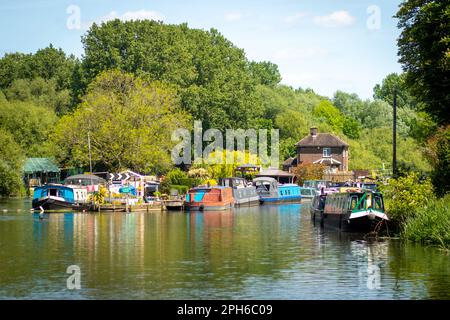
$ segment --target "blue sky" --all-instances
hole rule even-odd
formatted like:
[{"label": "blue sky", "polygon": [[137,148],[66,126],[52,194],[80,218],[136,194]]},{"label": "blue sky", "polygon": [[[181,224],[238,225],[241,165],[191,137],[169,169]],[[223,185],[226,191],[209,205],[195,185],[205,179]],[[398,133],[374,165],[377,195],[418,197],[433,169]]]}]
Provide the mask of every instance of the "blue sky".
[{"label": "blue sky", "polygon": [[[116,0],[25,0],[21,1],[1,0],[0,5],[0,56],[7,52],[34,52],[50,43],[81,58],[83,51],[80,39],[91,23],[115,18],[126,19],[147,18],[160,19],[168,23],[180,23],[187,22],[190,27],[205,29],[216,28],[237,46],[245,50],[249,59],[258,61],[269,60],[278,65],[285,84],[295,87],[312,88],[320,94],[331,96],[337,89],[356,93],[363,98],[371,98],[373,87],[389,73],[401,71],[397,56],[396,40],[399,34],[396,26],[397,22],[393,17],[401,0],[333,0],[229,1],[196,0],[192,1],[156,0],[149,1],[139,0],[120,1]],[[76,13],[79,8],[79,18]]]}]

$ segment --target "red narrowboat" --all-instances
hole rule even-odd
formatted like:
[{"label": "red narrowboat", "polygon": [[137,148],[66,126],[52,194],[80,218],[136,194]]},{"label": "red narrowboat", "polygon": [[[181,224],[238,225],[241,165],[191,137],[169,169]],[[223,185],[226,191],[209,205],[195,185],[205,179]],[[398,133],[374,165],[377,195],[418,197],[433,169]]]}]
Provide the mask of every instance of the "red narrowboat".
[{"label": "red narrowboat", "polygon": [[218,186],[213,187],[199,187],[191,188],[186,196],[185,205],[186,210],[198,211],[225,210],[234,207],[234,200],[232,192],[232,188],[228,187]]}]

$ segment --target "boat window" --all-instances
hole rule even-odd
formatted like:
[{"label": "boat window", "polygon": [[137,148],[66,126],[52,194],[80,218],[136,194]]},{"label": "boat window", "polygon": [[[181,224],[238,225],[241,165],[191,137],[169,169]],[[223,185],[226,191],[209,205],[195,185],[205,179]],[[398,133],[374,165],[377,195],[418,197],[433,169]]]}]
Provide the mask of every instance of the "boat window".
[{"label": "boat window", "polygon": [[377,210],[383,210],[383,202],[381,197],[379,196],[374,196],[373,199],[373,208]]},{"label": "boat window", "polygon": [[51,196],[58,196],[58,190],[56,189],[49,189],[48,191],[48,195]]},{"label": "boat window", "polygon": [[358,197],[356,196],[352,196],[350,199],[350,208],[351,210],[355,209],[358,203]]}]

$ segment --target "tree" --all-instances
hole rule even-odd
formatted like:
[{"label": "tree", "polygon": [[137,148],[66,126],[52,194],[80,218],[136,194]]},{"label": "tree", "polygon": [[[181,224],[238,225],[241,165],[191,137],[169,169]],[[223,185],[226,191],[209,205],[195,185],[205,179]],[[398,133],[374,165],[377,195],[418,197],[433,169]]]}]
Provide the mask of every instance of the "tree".
[{"label": "tree", "polygon": [[399,75],[395,73],[391,73],[384,78],[381,85],[379,84],[376,85],[373,90],[374,91],[373,98],[385,101],[391,105],[393,105],[393,101],[394,93],[396,90],[397,98],[397,106],[400,108],[404,107],[408,107],[415,108],[417,103],[411,95],[408,88],[405,82],[406,76],[405,72]]},{"label": "tree", "polygon": [[175,86],[181,98],[181,105],[196,119],[202,119],[204,129],[213,128],[222,129],[231,128],[246,128],[249,122],[254,116],[255,103],[254,94],[256,81],[252,77],[244,51],[236,47],[216,30],[206,31],[188,28],[186,24],[170,25],[148,20],[123,22],[117,19],[100,25],[94,24],[82,39],[85,51],[82,67],[83,76],[78,75],[80,83],[86,85],[102,71],[115,68],[144,78],[150,81],[158,80]]},{"label": "tree", "polygon": [[406,74],[406,82],[412,93],[418,100],[424,104],[424,110],[433,115],[439,124],[448,124],[450,120],[450,113],[448,109],[450,102],[450,8],[448,1],[430,0],[405,0],[400,6],[400,8],[395,17],[399,19],[398,26],[402,31],[398,41],[400,61]]},{"label": "tree", "polygon": [[343,132],[346,136],[351,138],[354,139],[359,139],[361,131],[361,128],[358,122],[358,121],[353,118],[347,117],[345,117],[343,121]]},{"label": "tree", "polygon": [[250,71],[254,79],[260,84],[268,86],[276,86],[281,80],[281,75],[276,64],[272,63],[268,61],[258,62],[250,62]]},{"label": "tree", "polygon": [[58,119],[55,114],[50,108],[35,105],[33,102],[11,101],[0,102],[0,127],[12,134],[15,140],[21,147],[25,155],[32,156],[51,156],[51,151],[47,142],[49,133]]},{"label": "tree", "polygon": [[299,185],[303,185],[304,181],[309,180],[322,180],[326,167],[325,165],[319,164],[304,164],[302,163],[293,169],[293,174],[295,174],[297,178],[297,182]]},{"label": "tree", "polygon": [[1,128],[0,129],[0,196],[20,195],[23,190],[22,177],[23,155],[23,153],[20,147],[14,140],[13,135]]},{"label": "tree", "polygon": [[158,82],[148,82],[129,74],[115,70],[101,73],[90,86],[87,94],[74,113],[62,117],[58,124],[52,137],[57,149],[56,156],[60,163],[64,165],[85,166],[89,165],[87,137],[89,132],[91,141],[93,164],[100,170],[116,171],[127,168],[141,172],[162,173],[171,167],[170,152],[175,143],[171,141],[171,133],[178,128],[189,128],[190,117],[179,108],[179,101],[174,90]]},{"label": "tree", "polygon": [[428,154],[434,168],[432,175],[432,180],[436,191],[438,195],[443,195],[450,191],[450,125],[444,128],[440,128],[436,134],[428,140]]},{"label": "tree", "polygon": [[330,124],[335,131],[340,131],[343,129],[343,125],[344,119],[339,109],[333,106],[331,102],[327,100],[323,100],[314,108],[313,115],[319,118],[325,119],[328,124]]}]

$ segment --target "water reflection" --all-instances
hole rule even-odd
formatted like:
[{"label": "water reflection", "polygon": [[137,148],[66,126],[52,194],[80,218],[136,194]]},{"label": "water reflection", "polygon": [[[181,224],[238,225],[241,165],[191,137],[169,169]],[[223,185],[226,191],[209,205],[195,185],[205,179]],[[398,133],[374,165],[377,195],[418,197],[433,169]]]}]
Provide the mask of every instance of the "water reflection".
[{"label": "water reflection", "polygon": [[[45,214],[43,218],[27,213],[9,213],[0,215],[0,297],[17,298],[94,298],[159,299],[170,298],[191,299],[238,298],[259,299],[395,299],[448,298],[450,265],[448,256],[438,250],[405,244],[397,241],[368,241],[361,235],[322,230],[311,223],[306,205],[272,205],[217,212],[123,213],[84,214],[80,213]],[[70,265],[79,266],[81,271],[81,290],[66,289],[67,269]]]}]

